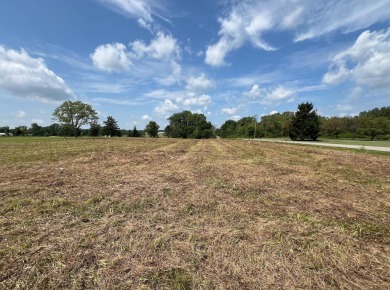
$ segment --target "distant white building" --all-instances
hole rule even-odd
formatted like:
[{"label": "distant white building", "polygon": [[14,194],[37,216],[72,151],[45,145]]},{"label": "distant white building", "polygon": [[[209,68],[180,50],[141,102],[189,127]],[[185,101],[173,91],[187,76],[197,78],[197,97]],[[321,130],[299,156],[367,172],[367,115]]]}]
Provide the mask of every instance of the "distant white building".
[{"label": "distant white building", "polygon": [[0,137],[7,136],[7,134],[5,133],[0,133]]}]

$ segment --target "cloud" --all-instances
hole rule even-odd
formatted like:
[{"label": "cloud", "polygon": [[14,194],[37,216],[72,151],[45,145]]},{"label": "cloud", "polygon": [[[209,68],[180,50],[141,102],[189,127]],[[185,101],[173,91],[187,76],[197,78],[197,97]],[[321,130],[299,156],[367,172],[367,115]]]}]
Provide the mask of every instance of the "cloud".
[{"label": "cloud", "polygon": [[186,89],[189,91],[194,92],[205,92],[214,87],[214,82],[206,77],[203,73],[197,77],[190,77],[187,81]]},{"label": "cloud", "polygon": [[141,118],[145,121],[149,121],[153,119],[149,116],[149,115],[145,115]]},{"label": "cloud", "polygon": [[237,108],[233,107],[234,108],[223,108],[222,111],[224,113],[232,115],[236,114]]},{"label": "cloud", "polygon": [[167,5],[166,1],[158,0],[160,1],[148,0],[99,0],[104,4],[115,11],[121,14],[131,18],[137,19],[138,24],[142,27],[146,29],[151,30],[151,25],[154,21],[154,17],[156,16],[162,19],[166,20],[163,14],[165,14]]},{"label": "cloud", "polygon": [[153,98],[162,99],[166,99],[169,94],[170,94],[167,90],[163,89],[157,89],[143,94],[144,96]]},{"label": "cloud", "polygon": [[243,93],[244,96],[247,96],[253,99],[259,99],[261,104],[265,105],[270,104],[276,104],[282,101],[290,102],[294,100],[293,97],[294,96],[296,92],[294,89],[286,88],[282,86],[279,86],[271,90],[266,88],[261,88],[260,85],[256,84],[252,86],[251,90]]},{"label": "cloud", "polygon": [[138,102],[133,100],[125,99],[107,98],[92,98],[91,101],[99,103],[99,102],[112,104],[117,105],[124,105],[133,106],[138,104]]},{"label": "cloud", "polygon": [[132,48],[132,56],[137,59],[145,57],[162,61],[170,62],[175,60],[180,59],[181,50],[179,45],[176,39],[169,34],[164,34],[163,32],[159,31],[154,39],[147,45],[141,40],[135,41],[129,44]]},{"label": "cloud", "polygon": [[[134,77],[143,80],[148,79],[152,79],[160,85],[169,86],[179,83],[182,79],[182,69],[178,61],[181,57],[181,48],[176,39],[169,34],[165,34],[159,31],[154,38],[148,44],[143,41],[139,40],[130,43],[127,47],[121,43],[106,44],[98,46],[90,56],[95,67],[100,70],[108,72],[126,72]],[[172,71],[168,75],[167,71]],[[113,85],[109,83],[108,87]]]},{"label": "cloud", "polygon": [[352,47],[340,52],[333,57],[331,65],[328,72],[323,76],[322,83],[334,85],[350,80],[359,85],[364,85],[369,87],[378,89],[383,88],[390,89],[390,30],[390,29],[371,32],[368,30],[360,34]]},{"label": "cloud", "polygon": [[203,106],[207,105],[211,103],[211,97],[208,95],[204,94],[198,97],[182,98],[178,98],[176,101],[181,104],[187,107],[194,106]]},{"label": "cloud", "polygon": [[294,0],[267,0],[261,1],[250,0],[246,1],[231,1],[232,5],[227,15],[218,19],[220,26],[219,33],[219,40],[215,43],[208,46],[206,52],[205,63],[216,67],[229,64],[225,61],[226,56],[233,51],[241,48],[244,44],[249,43],[256,48],[268,51],[277,50],[274,46],[265,40],[267,32],[291,32],[294,36],[292,40],[298,42],[321,36],[334,31],[339,31],[343,33],[348,33],[368,27],[375,23],[389,19],[390,11],[390,4],[389,0],[365,1],[355,1],[321,0],[317,1],[307,0],[298,1]]},{"label": "cloud", "polygon": [[31,57],[25,50],[17,51],[10,49],[8,49],[0,45],[0,88],[10,93],[15,96],[25,98],[37,98],[43,101],[59,101],[74,98],[74,94],[62,78],[58,76],[52,71],[47,68],[44,59]]},{"label": "cloud", "polygon": [[165,116],[177,111],[187,109],[191,110],[195,107],[203,107],[202,109],[206,110],[208,105],[212,103],[212,100],[210,96],[206,94],[203,94],[199,96],[193,94],[185,91],[175,91],[171,92],[163,90],[156,90],[144,95],[151,97],[159,99],[163,97],[165,98],[164,102],[156,107],[153,111],[159,114]]},{"label": "cloud", "polygon": [[313,38],[338,30],[345,34],[366,28],[378,22],[389,19],[390,11],[390,2],[386,0],[378,0],[374,2],[370,1],[360,1],[356,2],[352,1],[324,0],[319,2],[307,1],[312,3],[305,3],[305,9],[302,16],[309,21],[304,24],[300,27],[301,32],[296,34],[295,41],[302,41]]},{"label": "cloud", "polygon": [[360,87],[357,87],[353,88],[348,96],[348,99],[351,100],[355,100],[359,99],[363,91],[364,90]]},{"label": "cloud", "polygon": [[245,41],[246,37],[245,29],[243,21],[243,17],[237,11],[233,10],[229,16],[225,18],[221,18],[218,20],[221,26],[219,33],[221,37],[219,41],[215,44],[208,46],[206,52],[206,56],[205,60],[206,64],[213,66],[219,66],[226,65],[224,58],[229,52],[242,46]]},{"label": "cloud", "polygon": [[101,70],[111,72],[115,72],[128,70],[132,63],[127,53],[125,45],[118,43],[109,44],[101,45],[96,48],[94,53],[90,55],[91,58],[95,67]]},{"label": "cloud", "polygon": [[237,121],[241,119],[242,118],[238,115],[235,115],[231,117],[232,120]]},{"label": "cloud", "polygon": [[170,114],[179,109],[179,107],[170,100],[166,99],[163,104],[160,105],[155,108],[154,111],[159,114],[165,116]]},{"label": "cloud", "polygon": [[260,85],[256,84],[255,85],[254,84],[249,92],[244,92],[244,95],[251,97],[258,97],[260,96],[262,92],[260,88]]},{"label": "cloud", "polygon": [[295,93],[294,90],[290,89],[287,89],[283,87],[277,87],[277,88],[273,90],[270,92],[266,92],[266,99],[270,100],[271,101],[277,101],[289,99]]},{"label": "cloud", "polygon": [[273,115],[278,113],[278,111],[274,110],[272,111],[267,115]]},{"label": "cloud", "polygon": [[17,116],[15,117],[22,118],[26,116],[26,113],[24,111],[20,110],[21,111],[17,111],[15,115]]},{"label": "cloud", "polygon": [[157,82],[162,85],[166,86],[170,86],[176,84],[180,82],[182,78],[182,69],[180,65],[175,61],[172,61],[170,64],[172,70],[171,74],[165,77],[161,77],[155,78],[156,82]]}]

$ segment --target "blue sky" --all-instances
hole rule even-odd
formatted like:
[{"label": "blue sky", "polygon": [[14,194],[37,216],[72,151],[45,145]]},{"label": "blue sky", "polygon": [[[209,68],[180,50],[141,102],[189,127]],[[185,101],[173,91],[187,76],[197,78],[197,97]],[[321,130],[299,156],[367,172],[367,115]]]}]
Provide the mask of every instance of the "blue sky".
[{"label": "blue sky", "polygon": [[0,1],[0,126],[30,126],[33,121],[43,126],[50,125],[53,110],[65,100],[80,100],[90,104],[99,112],[100,122],[113,115],[122,129],[143,128],[151,120],[158,122],[163,129],[167,124],[167,117],[183,110],[202,113],[218,127],[228,120],[248,116],[261,116],[277,112],[294,111],[300,102],[312,101],[322,116],[353,115],[365,110],[390,105],[390,0],[259,0],[255,1],[215,0],[33,0]]}]

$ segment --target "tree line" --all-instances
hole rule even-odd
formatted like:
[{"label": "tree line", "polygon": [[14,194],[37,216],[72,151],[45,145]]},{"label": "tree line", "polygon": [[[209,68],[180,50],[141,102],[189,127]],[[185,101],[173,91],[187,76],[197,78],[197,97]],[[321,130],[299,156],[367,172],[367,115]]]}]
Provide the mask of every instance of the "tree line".
[{"label": "tree line", "polygon": [[[260,122],[257,122],[256,117],[244,117],[237,121],[231,120],[226,121],[217,131],[217,134],[223,138],[252,138],[255,136],[259,138],[266,138],[289,137],[292,139],[315,140],[319,137],[326,138],[344,138],[353,139],[357,138],[375,140],[373,139],[386,140],[390,140],[390,107],[384,107],[362,112],[358,116],[338,117],[330,117],[316,116],[313,109],[309,103],[298,105],[298,112],[285,112],[262,116]],[[302,122],[298,120],[306,120],[309,125],[303,130]],[[314,132],[310,138],[310,131]],[[306,131],[302,136],[300,132]]]},{"label": "tree line", "polygon": [[[215,128],[204,115],[187,111],[176,113],[168,118],[169,123],[163,131],[164,136],[172,138],[187,138],[204,139],[217,137],[226,138],[262,138],[289,137],[293,140],[316,140],[320,137],[331,138],[362,138],[386,140],[390,140],[390,107],[377,108],[362,112],[358,115],[353,117],[323,117],[318,115],[312,103],[303,103],[298,105],[297,112],[286,112],[263,116],[258,120],[257,116],[244,117],[238,120],[228,120],[219,128]],[[11,129],[6,126],[0,128],[0,133],[11,134],[17,136],[79,136],[142,137],[146,136],[155,138],[159,137],[160,127],[155,121],[150,121],[143,130],[137,130],[136,126],[129,130],[120,129],[116,121],[112,116],[108,116],[101,126],[98,122],[97,112],[89,105],[78,101],[74,102],[66,101],[53,111],[53,119],[58,122],[46,127],[33,123],[30,127],[22,126]],[[90,124],[89,130],[81,127]]]}]

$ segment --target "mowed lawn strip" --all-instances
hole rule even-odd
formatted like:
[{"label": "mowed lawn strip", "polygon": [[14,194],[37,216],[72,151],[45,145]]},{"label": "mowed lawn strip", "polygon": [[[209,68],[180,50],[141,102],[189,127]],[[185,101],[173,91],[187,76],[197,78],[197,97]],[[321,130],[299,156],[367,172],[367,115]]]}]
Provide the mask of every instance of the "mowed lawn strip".
[{"label": "mowed lawn strip", "polygon": [[389,156],[384,156],[311,147],[237,140],[198,140],[122,138],[57,140],[49,142],[38,139],[34,142],[0,142],[0,282],[0,289],[76,289],[89,288],[112,289],[280,289],[307,288],[385,289],[390,287],[390,179]]}]

